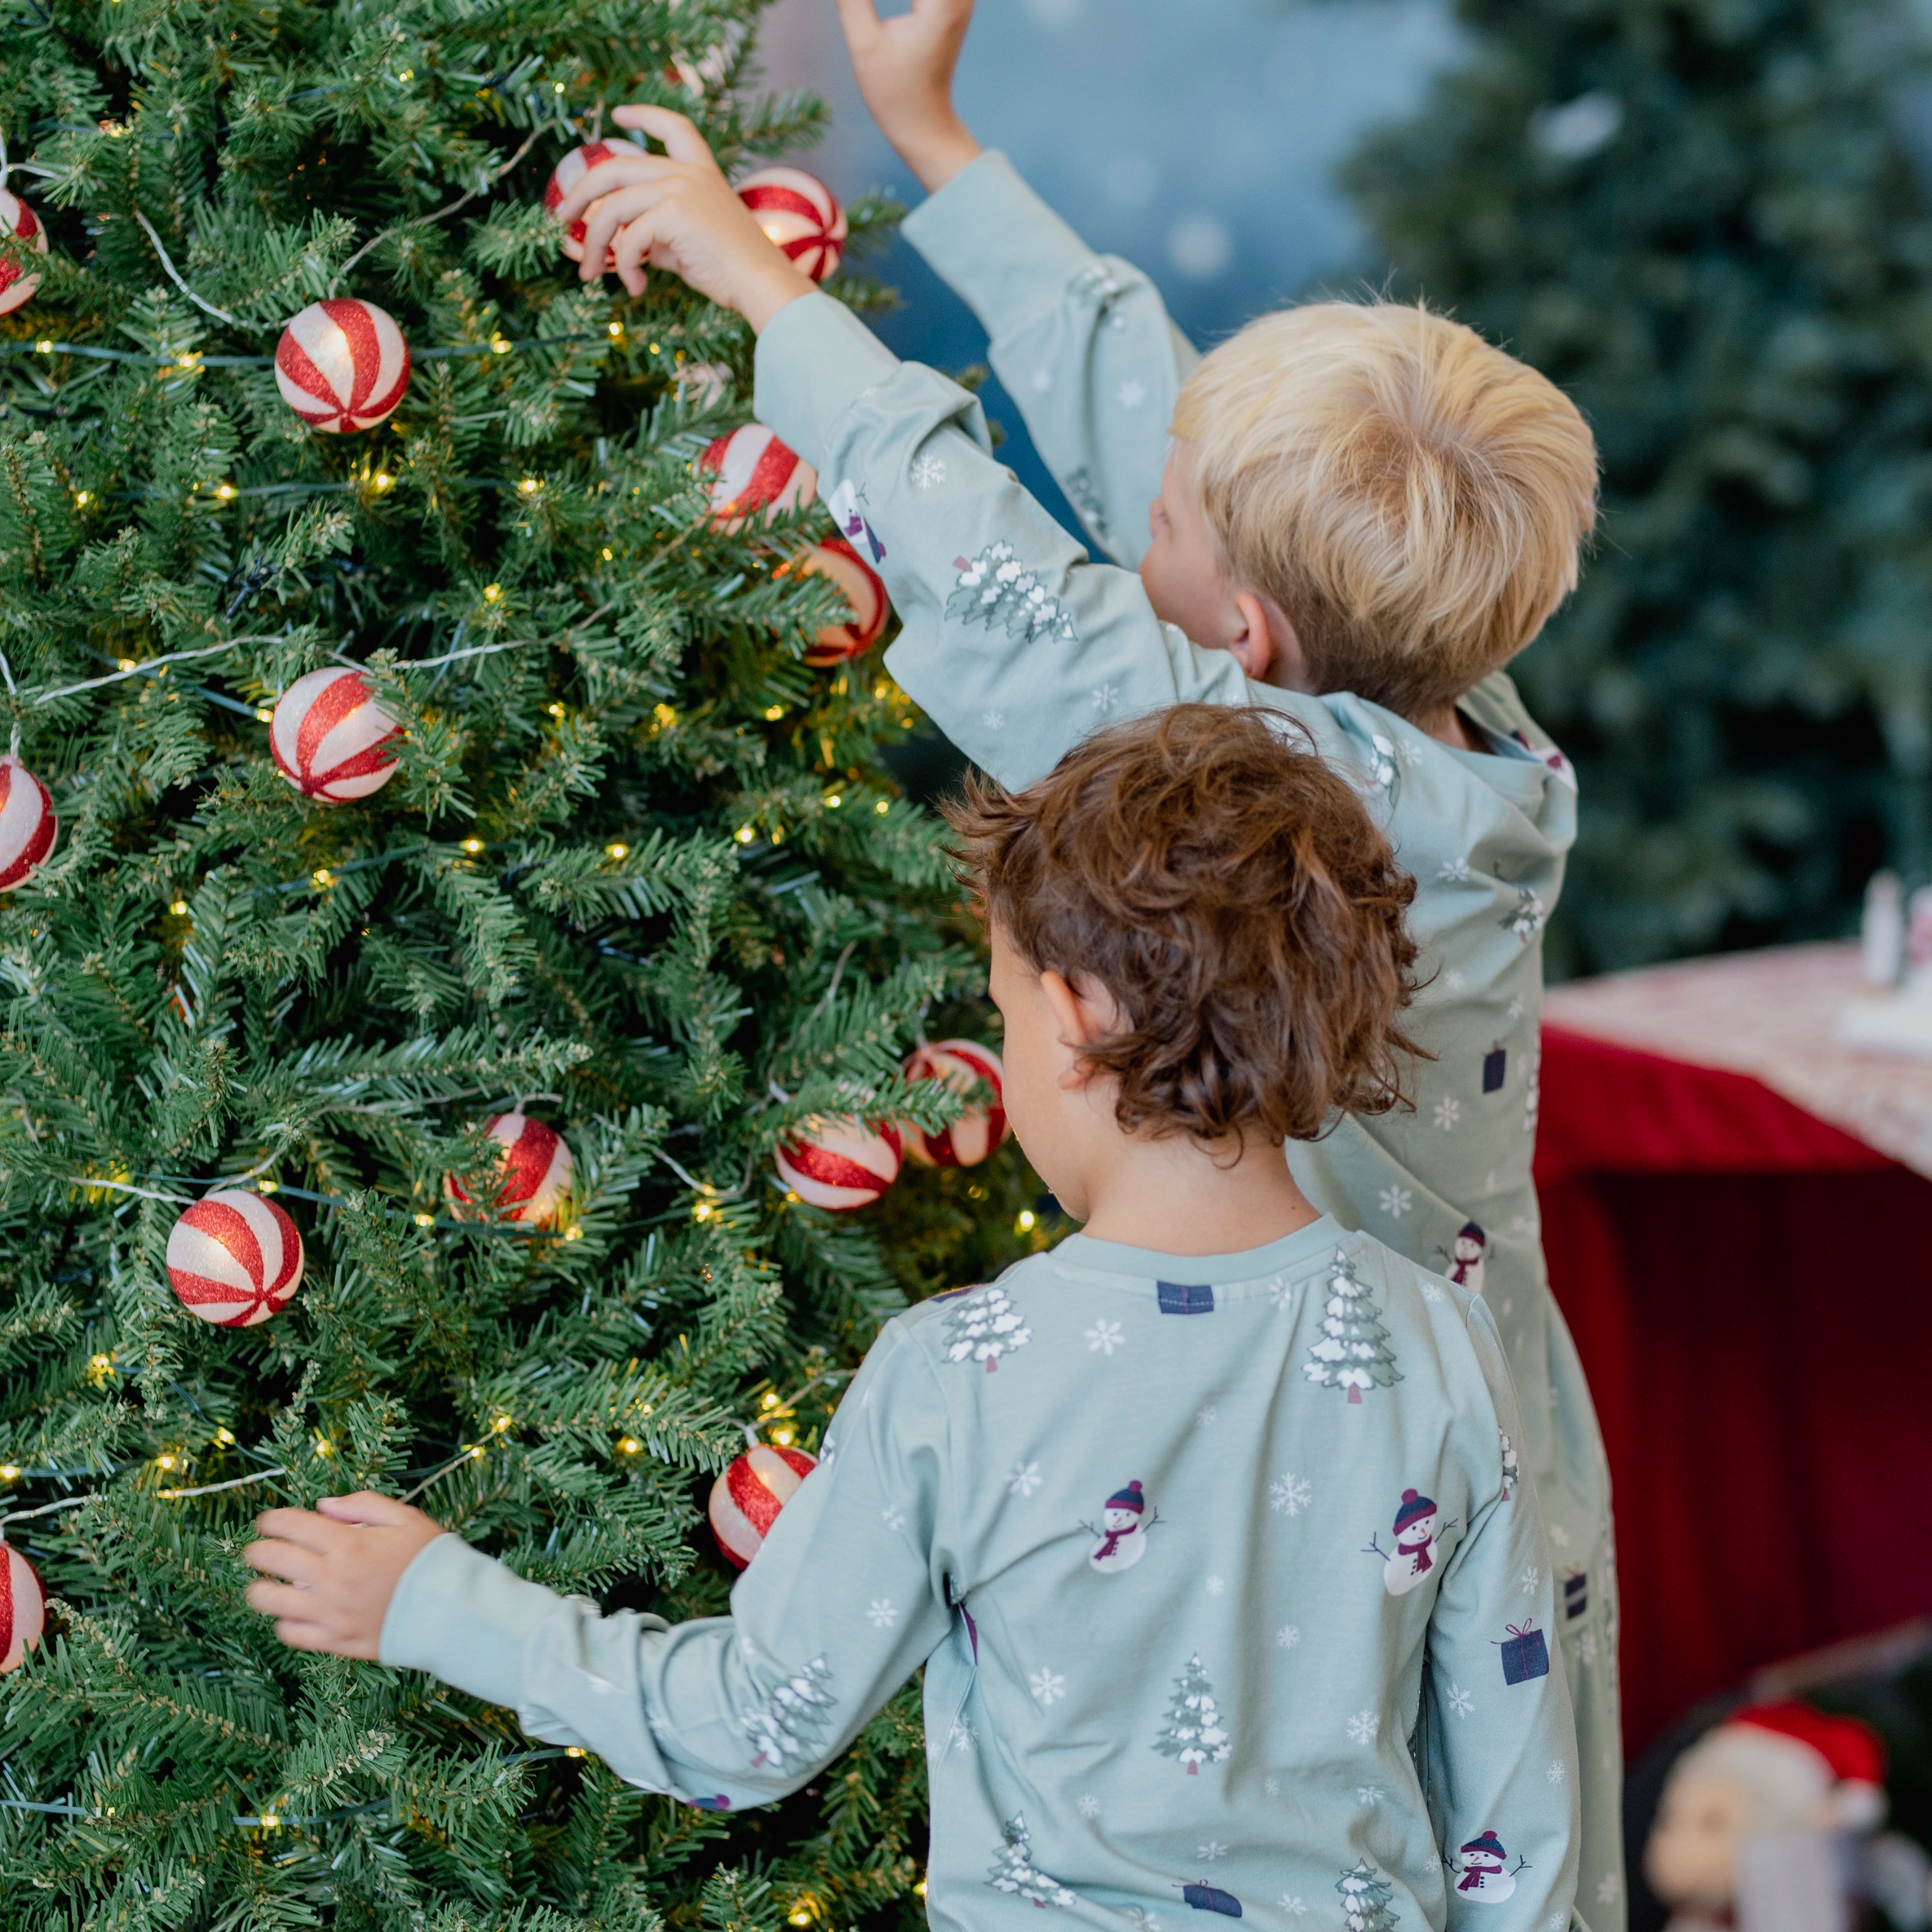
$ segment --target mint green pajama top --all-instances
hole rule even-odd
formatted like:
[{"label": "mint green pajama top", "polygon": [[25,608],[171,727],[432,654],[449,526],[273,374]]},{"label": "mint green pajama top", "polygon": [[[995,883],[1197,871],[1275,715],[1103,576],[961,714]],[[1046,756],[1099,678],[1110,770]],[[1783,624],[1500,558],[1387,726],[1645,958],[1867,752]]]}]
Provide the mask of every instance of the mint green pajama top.
[{"label": "mint green pajama top", "polygon": [[1502,1448],[1522,1430],[1496,1327],[1482,1302],[1326,1217],[1262,1249],[1205,1258],[1155,1253],[1075,1236],[984,1285],[928,1302],[886,1326],[839,1406],[820,1456],[732,1592],[731,1616],[678,1625],[556,1595],[446,1534],[421,1551],[401,1580],[381,1633],[383,1663],[422,1669],[514,1712],[532,1737],[593,1751],[633,1784],[715,1810],[763,1804],[803,1786],[922,1664],[932,1810],[927,1908],[935,1926],[1032,1931],[1043,1910],[1110,1932],[1179,1932],[1200,1913],[1243,1918],[1276,1932],[1567,1932],[1576,1879],[1576,1749],[1563,1663],[1550,1640],[1560,1594],[1538,1505]]},{"label": "mint green pajama top", "polygon": [[1156,617],[1135,573],[1165,458],[1174,398],[1196,358],[1146,276],[1123,261],[1096,254],[1026,187],[1001,155],[986,153],[913,212],[903,232],[986,325],[993,363],[1094,545],[1120,564],[1096,563],[992,455],[979,403],[933,369],[900,361],[829,294],[798,299],[777,314],[758,347],[756,414],[819,471],[821,494],[850,538],[875,559],[902,623],[887,667],[959,747],[1008,786],[1024,787],[1095,727],[1184,701],[1266,706],[1293,717],[1368,800],[1418,888],[1411,917],[1424,983],[1408,1025],[1428,1057],[1414,1067],[1414,1112],[1344,1120],[1320,1142],[1289,1145],[1289,1164],[1309,1199],[1335,1217],[1483,1296],[1497,1322],[1524,1414],[1516,1452],[1550,1525],[1563,1600],[1559,1625],[1584,1757],[1582,1908],[1594,1932],[1622,1932],[1624,1916],[1615,1576],[1607,1463],[1576,1347],[1548,1289],[1532,1164],[1537,1116],[1543,926],[1558,897],[1576,823],[1576,776],[1501,673],[1483,680],[1459,706],[1483,750],[1452,749],[1389,710],[1344,692],[1306,696],[1249,681],[1227,652],[1201,648]]}]

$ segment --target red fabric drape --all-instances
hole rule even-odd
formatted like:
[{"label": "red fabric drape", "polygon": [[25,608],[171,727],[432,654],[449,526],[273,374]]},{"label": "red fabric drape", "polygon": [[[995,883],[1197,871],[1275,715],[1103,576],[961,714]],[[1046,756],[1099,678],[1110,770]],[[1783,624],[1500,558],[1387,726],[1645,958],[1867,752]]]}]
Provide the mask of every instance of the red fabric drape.
[{"label": "red fabric drape", "polygon": [[1552,1287],[1576,1337],[1598,1405],[1612,1471],[1622,1594],[1625,1740],[1638,1753],[1689,1704],[1789,1654],[1932,1609],[1932,1185],[1741,1075],[1685,1065],[1551,1028],[1545,1029],[1537,1171]]}]

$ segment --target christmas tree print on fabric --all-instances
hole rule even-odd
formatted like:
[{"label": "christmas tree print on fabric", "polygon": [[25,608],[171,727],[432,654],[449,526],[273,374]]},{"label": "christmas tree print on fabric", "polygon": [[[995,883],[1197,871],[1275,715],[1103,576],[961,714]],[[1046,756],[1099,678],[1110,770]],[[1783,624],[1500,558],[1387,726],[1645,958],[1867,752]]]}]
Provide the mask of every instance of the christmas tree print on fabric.
[{"label": "christmas tree print on fabric", "polygon": [[982,550],[975,559],[954,559],[960,576],[946,607],[947,617],[1002,627],[1014,638],[1072,643],[1077,638],[1071,616],[1034,574],[1024,569],[1011,545],[997,542]]},{"label": "christmas tree print on fabric", "polygon": [[745,1728],[758,1750],[752,1762],[754,1770],[768,1765],[780,1771],[825,1755],[835,1700],[829,1693],[831,1673],[822,1655],[809,1662],[800,1673],[779,1683],[763,1705],[746,1713]]},{"label": "christmas tree print on fabric", "polygon": [[1400,1922],[1390,1904],[1393,1886],[1366,1862],[1358,1859],[1354,1867],[1342,1874],[1335,1888],[1342,1897],[1346,1932],[1389,1932]]},{"label": "christmas tree print on fabric", "polygon": [[1459,1899],[1473,1904],[1498,1905],[1511,1896],[1516,1888],[1516,1872],[1526,1868],[1527,1861],[1519,1860],[1514,1872],[1506,1868],[1508,1854],[1492,1828],[1461,1847],[1456,1892]]},{"label": "christmas tree print on fabric", "polygon": [[1077,1903],[1077,1894],[1033,1865],[1029,1836],[1023,1815],[1016,1815],[1002,1827],[1006,1844],[997,1856],[987,1882],[994,1889],[1024,1898],[1037,1907],[1073,1905]]},{"label": "christmas tree print on fabric", "polygon": [[1025,1346],[1032,1338],[1030,1329],[1004,1289],[995,1284],[981,1289],[955,1308],[948,1317],[948,1360],[956,1362],[973,1359],[983,1361],[988,1373],[996,1371],[1001,1357]]},{"label": "christmas tree print on fabric", "polygon": [[1165,1729],[1153,1747],[1160,1753],[1178,1759],[1190,1775],[1196,1775],[1203,1762],[1223,1762],[1231,1755],[1231,1740],[1219,1717],[1218,1702],[1198,1653],[1189,1657],[1176,1686]]},{"label": "christmas tree print on fabric", "polygon": [[1319,1386],[1346,1388],[1349,1404],[1360,1404],[1365,1389],[1389,1386],[1400,1378],[1387,1331],[1379,1321],[1380,1310],[1368,1287],[1359,1279],[1345,1251],[1338,1249],[1330,1270],[1322,1320],[1323,1338],[1311,1346],[1303,1374]]}]

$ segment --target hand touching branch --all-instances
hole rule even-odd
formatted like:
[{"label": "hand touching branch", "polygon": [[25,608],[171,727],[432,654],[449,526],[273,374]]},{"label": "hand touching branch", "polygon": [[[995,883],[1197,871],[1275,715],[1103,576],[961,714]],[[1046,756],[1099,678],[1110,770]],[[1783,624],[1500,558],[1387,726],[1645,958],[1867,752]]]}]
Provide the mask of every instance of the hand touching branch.
[{"label": "hand touching branch", "polygon": [[241,1551],[243,1561],[267,1575],[249,1585],[245,1598],[253,1609],[275,1618],[276,1635],[291,1647],[371,1660],[377,1659],[382,1625],[396,1586],[415,1554],[444,1532],[427,1514],[391,1498],[365,1492],[319,1499],[316,1513],[287,1508],[265,1511],[257,1520],[262,1538]]},{"label": "hand touching branch", "polygon": [[814,285],[769,239],[727,180],[700,133],[687,117],[658,106],[626,105],[615,108],[612,117],[620,126],[643,130],[665,144],[666,155],[619,155],[585,173],[554,212],[560,223],[584,220],[582,279],[594,281],[602,276],[608,247],[612,265],[631,294],[643,294],[648,267],[670,271],[710,299],[738,312],[760,333],[780,307],[814,290]]},{"label": "hand touching branch", "polygon": [[882,20],[874,0],[838,0],[841,20],[859,89],[882,132],[929,192],[942,186],[982,151],[958,116],[952,98],[953,73],[973,11],[973,0],[913,0],[909,13]]}]

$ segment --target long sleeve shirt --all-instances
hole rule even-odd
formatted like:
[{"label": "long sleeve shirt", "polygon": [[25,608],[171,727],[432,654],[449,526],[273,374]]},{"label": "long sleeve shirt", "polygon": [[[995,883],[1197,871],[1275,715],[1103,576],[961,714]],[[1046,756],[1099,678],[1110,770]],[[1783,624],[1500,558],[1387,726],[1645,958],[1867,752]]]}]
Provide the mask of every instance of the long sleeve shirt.
[{"label": "long sleeve shirt", "polygon": [[513,1709],[533,1737],[593,1750],[633,1783],[717,1810],[771,1802],[810,1780],[922,1663],[932,1790],[927,1910],[937,1927],[1032,1927],[1036,1907],[1124,1932],[1179,1925],[1190,1908],[1331,1932],[1461,1925],[1535,1932],[1567,1924],[1576,1881],[1576,1746],[1562,1660],[1548,1640],[1558,1608],[1545,1524],[1501,1447],[1521,1430],[1496,1328],[1481,1302],[1326,1217],[1260,1250],[1203,1258],[1156,1253],[1075,1236],[986,1285],[933,1300],[887,1325],[838,1408],[820,1457],[732,1592],[731,1616],[679,1625],[555,1595],[446,1535],[414,1559],[389,1607],[380,1654]]}]

